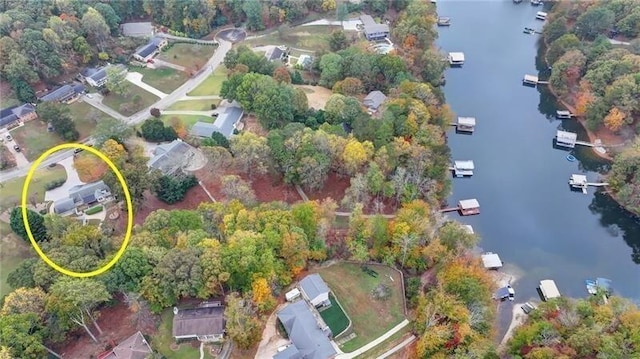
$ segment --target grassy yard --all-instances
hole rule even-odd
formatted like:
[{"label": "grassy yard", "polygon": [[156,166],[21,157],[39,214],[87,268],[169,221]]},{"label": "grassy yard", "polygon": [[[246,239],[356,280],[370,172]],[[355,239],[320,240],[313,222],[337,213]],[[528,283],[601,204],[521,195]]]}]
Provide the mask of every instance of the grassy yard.
[{"label": "grassy yard", "polygon": [[275,31],[263,37],[258,38],[245,41],[242,44],[249,46],[284,45],[290,47],[306,49],[314,51],[329,51],[329,36],[332,31],[342,28],[339,26],[328,26],[318,25],[316,26],[311,26],[288,28]]},{"label": "grassy yard", "polygon": [[[346,313],[352,321],[353,329],[357,336],[343,345],[341,349],[346,352],[350,352],[359,348],[380,336],[405,319],[403,308],[403,295],[400,274],[391,268],[380,265],[368,265],[379,274],[377,279],[362,271],[358,264],[348,263],[339,263],[325,268],[319,268],[314,271],[319,273],[340,302]],[[385,301],[374,300],[370,292],[380,284],[384,284],[391,288],[391,296]]]},{"label": "grassy yard", "polygon": [[0,268],[3,268],[0,271],[0,298],[9,293],[12,289],[6,282],[9,273],[13,271],[23,260],[31,256],[30,245],[22,240],[12,232],[8,223],[0,221]]},{"label": "grassy yard", "polygon": [[221,90],[222,84],[227,78],[227,70],[223,65],[219,65],[215,70],[208,78],[197,87],[188,94],[190,96],[198,96],[215,95],[219,95]]},{"label": "grassy yard", "polygon": [[125,116],[130,116],[147,107],[160,99],[153,94],[135,85],[131,84],[131,88],[129,94],[123,95],[112,93],[104,97],[103,103]]},{"label": "grassy yard", "polygon": [[159,118],[167,125],[171,125],[170,119],[174,117],[179,118],[188,130],[198,121],[210,123],[214,123],[214,118],[212,117],[196,115],[164,115]]},{"label": "grassy yard", "polygon": [[152,86],[161,91],[168,94],[172,92],[184,83],[188,79],[188,75],[184,72],[169,68],[150,69],[146,68],[133,67],[129,70],[133,72],[140,72],[143,76],[142,81],[151,86]]},{"label": "grassy yard", "polygon": [[80,140],[84,139],[90,136],[95,128],[98,121],[110,117],[103,112],[84,102],[77,101],[69,105],[72,117],[76,124],[76,127],[80,134]]},{"label": "grassy yard", "polygon": [[158,57],[162,60],[191,69],[198,69],[202,68],[213,54],[216,48],[215,46],[183,43],[176,43],[167,50],[162,52]]},{"label": "grassy yard", "polygon": [[[39,169],[35,172],[32,181],[29,186],[29,196],[34,195],[39,203],[44,201],[45,185],[46,184],[55,180],[66,179],[67,176],[64,167],[58,165],[52,168],[48,167]],[[2,183],[0,201],[0,210],[13,207],[19,205],[21,196],[22,188],[26,177],[21,177]]]},{"label": "grassy yard", "polygon": [[48,132],[46,123],[38,119],[30,121],[26,122],[25,125],[15,129],[10,132],[14,139],[20,146],[24,154],[29,161],[34,161],[44,152],[54,146],[63,142],[57,134],[53,132]]},{"label": "grassy yard", "polygon": [[334,296],[330,294],[329,298],[331,302],[332,306],[320,312],[320,315],[331,330],[334,336],[336,336],[343,332],[349,325],[349,320],[339,305],[336,301]]},{"label": "grassy yard", "polygon": [[387,339],[370,350],[356,357],[356,359],[364,359],[377,357],[381,355],[391,349],[405,340],[409,335],[412,329],[412,325],[407,325],[391,336]]},{"label": "grassy yard", "polygon": [[219,105],[222,100],[212,99],[210,100],[191,100],[177,101],[167,109],[170,110],[177,110],[198,111],[206,111],[211,110],[211,104]]},{"label": "grassy yard", "polygon": [[[174,341],[172,335],[172,325],[173,313],[171,308],[167,308],[161,315],[161,323],[156,334],[151,339],[151,345],[154,350],[161,354],[167,359],[188,359],[199,358],[200,356],[198,348],[192,347],[190,343],[182,343],[177,351],[172,350],[170,346]],[[210,354],[208,354],[208,350],[205,347],[205,358],[211,358]]]}]

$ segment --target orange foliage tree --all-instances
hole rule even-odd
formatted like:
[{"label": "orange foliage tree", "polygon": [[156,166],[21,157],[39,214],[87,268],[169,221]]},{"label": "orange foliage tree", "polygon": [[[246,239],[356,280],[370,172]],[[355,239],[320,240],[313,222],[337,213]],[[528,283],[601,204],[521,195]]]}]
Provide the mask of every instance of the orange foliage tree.
[{"label": "orange foliage tree", "polygon": [[187,130],[184,124],[180,118],[178,117],[171,117],[170,120],[170,126],[175,130],[178,137],[182,139],[183,138],[185,138],[187,134]]},{"label": "orange foliage tree", "polygon": [[625,123],[625,118],[626,116],[624,112],[620,111],[617,107],[612,107],[608,114],[604,119],[604,123],[607,128],[615,132],[619,130]]},{"label": "orange foliage tree", "polygon": [[584,80],[580,82],[580,87],[579,91],[576,96],[575,105],[575,111],[577,116],[584,116],[587,108],[595,99],[593,94],[591,90],[591,84],[587,81]]},{"label": "orange foliage tree", "polygon": [[273,308],[276,302],[274,298],[270,287],[266,279],[262,278],[258,278],[252,282],[252,298],[254,302],[260,311],[263,312],[267,311]]},{"label": "orange foliage tree", "polygon": [[93,182],[98,180],[106,173],[107,169],[107,164],[95,155],[88,153],[84,153],[75,157],[74,162],[74,166],[76,170],[81,181],[86,183]]},{"label": "orange foliage tree", "polygon": [[289,72],[286,68],[281,66],[281,67],[276,68],[273,73],[273,77],[277,82],[282,83],[291,83],[291,77]]}]

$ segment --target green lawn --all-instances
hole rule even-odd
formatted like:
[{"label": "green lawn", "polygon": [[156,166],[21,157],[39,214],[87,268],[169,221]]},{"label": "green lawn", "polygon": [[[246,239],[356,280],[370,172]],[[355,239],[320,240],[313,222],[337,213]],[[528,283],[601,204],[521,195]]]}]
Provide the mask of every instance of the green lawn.
[{"label": "green lawn", "polygon": [[14,92],[9,88],[11,87],[7,85],[7,89],[9,89],[5,94],[3,90],[2,96],[0,96],[0,108],[4,108],[19,105],[21,102],[16,98]]},{"label": "green lawn", "polygon": [[306,26],[302,27],[286,28],[281,31],[277,30],[263,37],[258,38],[245,41],[241,44],[248,46],[283,45],[290,47],[306,49],[314,51],[329,51],[329,36],[332,31],[342,28],[339,26],[328,26],[318,25],[316,26]]},{"label": "green lawn", "polygon": [[159,118],[167,125],[171,125],[171,118],[175,117],[179,118],[188,130],[198,121],[210,123],[213,123],[215,119],[209,116],[191,115],[164,115]]},{"label": "green lawn", "polygon": [[167,50],[162,52],[158,57],[162,60],[194,70],[202,68],[213,54],[217,46],[182,43],[176,43]]},{"label": "green lawn", "polygon": [[210,100],[191,100],[177,101],[167,109],[170,110],[177,110],[198,111],[206,111],[211,110],[211,104],[219,105],[222,100],[212,99]]},{"label": "green lawn", "polygon": [[349,318],[345,314],[336,301],[334,296],[331,293],[329,297],[332,306],[320,312],[320,315],[331,330],[334,336],[336,336],[343,332],[349,325]]},{"label": "green lawn", "polygon": [[[179,350],[175,351],[170,348],[170,346],[174,341],[172,334],[172,325],[173,313],[171,308],[167,308],[161,315],[161,323],[156,334],[151,339],[151,345],[153,349],[162,355],[167,359],[191,359],[200,357],[198,348],[193,348],[189,342],[181,344]],[[211,358],[210,354],[208,354],[208,350],[205,346],[205,358]]]},{"label": "green lawn", "polygon": [[227,72],[226,68],[221,64],[210,76],[197,87],[187,95],[192,96],[219,95],[221,90],[222,84],[227,78]]},{"label": "green lawn", "polygon": [[131,84],[131,88],[128,94],[124,95],[125,96],[112,93],[104,97],[103,103],[125,116],[130,116],[147,107],[159,100],[159,98],[153,94],[135,85]]},{"label": "green lawn", "polygon": [[133,72],[140,72],[143,76],[142,81],[151,86],[152,86],[161,91],[168,94],[174,91],[188,79],[188,75],[184,72],[176,70],[172,68],[164,68],[154,69],[133,67],[129,70]]},{"label": "green lawn", "polygon": [[[374,340],[404,320],[403,301],[404,294],[402,290],[400,273],[388,267],[380,265],[368,265],[379,274],[376,279],[362,271],[358,264],[348,263],[338,263],[328,267],[315,269],[315,272],[319,273],[340,302],[346,313],[352,321],[353,330],[356,334],[355,338],[345,343],[341,348],[344,352],[351,352]],[[382,283],[393,289],[390,298],[384,301],[373,299],[371,295],[372,290]]]},{"label": "green lawn", "polygon": [[379,356],[398,345],[404,340],[406,335],[412,331],[412,325],[407,325],[394,334],[384,341],[368,351],[356,357],[356,359],[361,359],[374,358]]},{"label": "green lawn", "polygon": [[31,256],[30,245],[14,234],[7,223],[0,221],[0,298],[1,298],[13,290],[6,282],[9,273],[13,271],[23,260]]},{"label": "green lawn", "polygon": [[38,119],[30,121],[26,122],[25,125],[15,129],[10,132],[14,139],[20,146],[24,154],[29,161],[34,161],[43,153],[54,146],[63,142],[57,134],[53,132],[48,132],[46,123]]},{"label": "green lawn", "polygon": [[84,102],[77,101],[69,105],[72,117],[75,121],[77,130],[79,131],[81,140],[91,136],[95,128],[98,121],[110,117],[103,112]]},{"label": "green lawn", "polygon": [[[58,165],[52,168],[48,167],[39,169],[35,172],[29,187],[29,195],[34,196],[39,203],[44,201],[45,188],[44,185],[55,180],[66,179],[67,175],[63,166]],[[2,183],[2,187],[0,187],[0,192],[2,192],[2,196],[0,196],[0,210],[17,206],[19,205],[21,197],[22,187],[27,176],[19,178],[16,178],[6,182]]]}]

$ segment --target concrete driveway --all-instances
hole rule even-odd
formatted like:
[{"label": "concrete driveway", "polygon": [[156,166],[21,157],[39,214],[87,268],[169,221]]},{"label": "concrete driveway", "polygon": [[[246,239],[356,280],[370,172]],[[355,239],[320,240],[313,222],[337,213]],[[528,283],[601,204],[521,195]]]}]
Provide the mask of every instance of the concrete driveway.
[{"label": "concrete driveway", "polygon": [[22,152],[16,152],[13,146],[18,144],[12,139],[11,141],[10,141],[6,139],[6,136],[8,132],[1,132],[0,137],[1,135],[4,142],[5,147],[6,146],[10,153],[12,153],[16,161],[16,166],[19,167],[28,166],[29,162],[26,158]]},{"label": "concrete driveway", "polygon": [[176,70],[186,72],[186,67],[182,66],[156,58],[154,58],[154,64],[148,64],[149,67],[152,67],[149,65],[153,65],[154,68],[166,67],[175,69]]},{"label": "concrete driveway", "polygon": [[147,84],[142,81],[143,75],[137,72],[128,72],[126,78],[130,82],[146,90],[147,91],[152,93],[162,99],[168,96],[167,94]]},{"label": "concrete driveway", "polygon": [[[64,167],[66,171],[67,175],[67,179],[65,183],[61,186],[50,191],[45,191],[45,201],[58,201],[56,200],[67,198],[69,193],[69,189],[74,186],[85,184],[80,179],[76,170],[73,165],[73,161],[74,157],[69,157],[57,163]],[[53,209],[53,205],[51,208]]]}]

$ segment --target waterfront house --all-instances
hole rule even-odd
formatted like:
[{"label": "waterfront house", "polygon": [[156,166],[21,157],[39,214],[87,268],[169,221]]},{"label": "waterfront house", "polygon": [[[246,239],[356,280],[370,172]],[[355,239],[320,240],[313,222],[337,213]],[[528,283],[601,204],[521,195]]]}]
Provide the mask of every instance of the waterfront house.
[{"label": "waterfront house", "polygon": [[286,306],[277,313],[277,317],[284,328],[291,343],[287,348],[275,354],[272,359],[331,359],[336,357],[337,353],[330,340],[332,333],[330,329],[322,319],[317,312],[315,312],[307,305],[306,301],[297,301]]},{"label": "waterfront house", "polygon": [[309,301],[314,307],[325,306],[330,304],[329,297],[329,289],[328,287],[319,274],[310,274],[300,281],[299,286],[303,295],[307,301]]},{"label": "waterfront house", "polygon": [[168,43],[167,39],[162,37],[157,36],[152,38],[147,44],[142,46],[137,49],[133,56],[137,60],[141,62],[146,63],[159,53]]},{"label": "waterfront house", "polygon": [[173,310],[174,313],[172,331],[172,335],[175,340],[188,339],[196,339],[202,342],[218,342],[224,339],[225,326],[224,311],[224,306],[219,302],[214,302],[210,303],[204,303],[195,308],[185,309],[179,309],[175,306]]},{"label": "waterfront house", "polygon": [[390,33],[389,25],[385,24],[380,24],[376,23],[374,19],[369,15],[360,15],[360,18],[359,18],[363,25],[363,33],[366,39],[370,41],[382,40],[388,37]]},{"label": "waterfront house", "polygon": [[380,91],[376,90],[369,93],[363,100],[364,107],[365,105],[369,113],[372,114],[378,111],[379,107],[383,104],[387,97],[385,94]]},{"label": "waterfront house", "polygon": [[6,108],[0,110],[0,128],[11,128],[16,126],[27,121],[37,118],[37,114],[35,108],[32,104],[21,104],[23,105],[14,106]]},{"label": "waterfront house", "polygon": [[474,117],[458,117],[456,127],[457,131],[466,132],[474,132],[475,127],[476,123],[476,118]]},{"label": "waterfront house", "polygon": [[461,66],[464,64],[465,58],[464,53],[462,52],[450,52],[448,55],[448,60],[451,66]]},{"label": "waterfront house", "polygon": [[465,200],[461,200],[458,204],[458,208],[461,213],[461,215],[465,216],[470,215],[475,215],[480,213],[480,207],[479,202],[475,199],[467,199]]},{"label": "waterfront house", "polygon": [[487,252],[481,255],[481,257],[484,268],[492,270],[496,270],[502,267],[503,263],[498,254],[491,252]]},{"label": "waterfront house", "polygon": [[556,136],[556,144],[559,146],[570,148],[574,148],[576,144],[577,138],[577,134],[575,133],[559,130],[558,129]]},{"label": "waterfront house", "polygon": [[543,299],[544,300],[546,301],[553,298],[557,298],[561,296],[561,295],[554,281],[552,280],[541,280],[538,289],[539,289]]},{"label": "waterfront house", "polygon": [[474,162],[471,160],[456,160],[458,161],[454,161],[453,171],[455,176],[458,177],[472,176],[475,167],[474,166]]},{"label": "waterfront house", "polygon": [[134,334],[120,343],[112,349],[102,354],[98,355],[98,359],[145,359],[150,357],[153,352],[148,343],[140,331],[139,331]]}]

